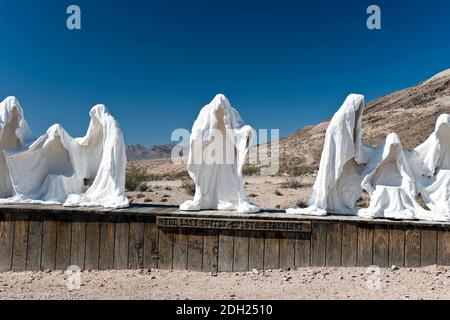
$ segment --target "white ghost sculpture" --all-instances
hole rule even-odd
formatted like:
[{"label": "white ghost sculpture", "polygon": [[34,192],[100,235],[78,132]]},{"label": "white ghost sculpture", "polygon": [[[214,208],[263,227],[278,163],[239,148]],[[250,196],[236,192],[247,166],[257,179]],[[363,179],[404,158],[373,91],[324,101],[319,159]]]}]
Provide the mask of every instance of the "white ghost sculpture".
[{"label": "white ghost sculpture", "polygon": [[231,106],[227,98],[219,93],[209,104],[203,107],[193,125],[190,141],[190,146],[187,169],[196,185],[194,199],[182,203],[180,209],[186,211],[195,211],[205,209],[234,210],[244,213],[257,212],[261,209],[256,205],[249,202],[245,195],[243,187],[242,169],[244,164],[245,158],[254,137],[253,129],[244,123],[238,112]]},{"label": "white ghost sculpture", "polygon": [[411,157],[412,167],[417,180],[420,185],[420,192],[425,203],[431,210],[433,216],[429,219],[446,221],[450,220],[450,115],[443,114],[438,117],[434,131],[425,142],[414,149]]},{"label": "white ghost sculpture", "polygon": [[0,203],[34,203],[57,204],[62,203],[66,206],[102,206],[108,208],[119,208],[128,206],[128,200],[125,195],[125,176],[126,164],[125,145],[120,127],[104,105],[96,105],[90,111],[91,120],[86,136],[81,138],[73,138],[58,124],[52,126],[40,137],[25,150],[4,152],[14,192],[11,198],[1,199]]},{"label": "white ghost sculpture", "polygon": [[367,174],[363,180],[362,187],[370,194],[370,203],[368,208],[360,209],[358,215],[363,217],[374,218],[413,219],[427,219],[429,212],[420,206],[416,200],[417,192],[417,188],[414,175],[411,169],[399,138],[397,134],[391,133],[386,138],[383,144],[374,150],[373,156],[367,167]]},{"label": "white ghost sculpture", "polygon": [[357,214],[357,210],[354,205],[361,195],[362,191],[361,187],[362,173],[361,165],[365,163],[370,155],[371,149],[363,143],[361,125],[365,104],[363,95],[354,94],[350,94],[346,99],[341,107],[334,115],[326,131],[325,140],[320,162],[320,166],[309,202],[309,207],[288,209],[286,212],[290,214],[324,215],[328,212],[338,214]]},{"label": "white ghost sculpture", "polygon": [[[32,133],[24,117],[22,108],[16,97],[8,97],[0,103],[0,150],[12,148],[19,148],[29,143],[32,138]],[[11,197],[13,194],[13,190],[6,161],[3,152],[0,152],[0,198]]]}]

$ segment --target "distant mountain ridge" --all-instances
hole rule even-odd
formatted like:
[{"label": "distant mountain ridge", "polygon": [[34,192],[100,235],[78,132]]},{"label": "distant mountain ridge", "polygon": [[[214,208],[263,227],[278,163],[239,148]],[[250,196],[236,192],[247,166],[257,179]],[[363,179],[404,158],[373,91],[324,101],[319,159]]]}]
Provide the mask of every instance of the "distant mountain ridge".
[{"label": "distant mountain ridge", "polygon": [[127,145],[126,154],[128,160],[138,160],[159,159],[170,158],[172,150],[175,145],[173,144],[165,144],[155,145],[147,148],[139,144],[136,144],[128,146]]},{"label": "distant mountain ridge", "polygon": [[[373,146],[380,144],[386,135],[392,132],[399,134],[403,146],[409,149],[414,148],[426,140],[434,130],[436,121],[439,115],[445,113],[450,114],[450,68],[415,86],[391,93],[367,103],[362,120],[363,137],[365,142]],[[297,158],[296,162],[304,165],[318,167],[322,150],[326,130],[331,119],[328,119],[318,124],[305,127],[291,135],[280,139],[280,158],[287,160]],[[345,101],[345,95],[340,100]]]}]

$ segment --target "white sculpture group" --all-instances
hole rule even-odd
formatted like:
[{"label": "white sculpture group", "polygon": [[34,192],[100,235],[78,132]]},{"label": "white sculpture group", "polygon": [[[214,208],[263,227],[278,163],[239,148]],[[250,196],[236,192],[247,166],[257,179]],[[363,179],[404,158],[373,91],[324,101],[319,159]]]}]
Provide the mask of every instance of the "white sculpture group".
[{"label": "white sculpture group", "polygon": [[128,200],[125,195],[125,179],[126,161],[125,146],[121,130],[118,124],[108,111],[104,105],[95,105],[90,112],[91,121],[86,136],[81,138],[73,138],[58,124],[51,126],[44,135],[33,141],[32,135],[24,116],[23,111],[17,99],[13,97],[7,97],[0,105],[0,151],[0,182],[0,204],[19,203],[63,204],[67,206],[101,206],[109,208],[128,207]]},{"label": "white sculpture group", "polygon": [[[450,115],[444,114],[437,119],[435,130],[425,142],[411,151],[404,149],[397,134],[391,132],[381,145],[375,148],[365,145],[362,139],[362,116],[365,107],[364,96],[351,93],[332,119],[327,130],[318,174],[311,195],[309,207],[288,209],[286,213],[295,214],[320,215],[332,214],[356,215],[373,218],[414,219],[450,221]],[[125,195],[125,176],[126,164],[125,145],[120,127],[104,105],[96,105],[90,110],[91,121],[85,137],[73,139],[58,123],[49,128],[46,133],[34,141],[20,105],[16,98],[9,97],[0,103],[0,192],[0,204],[15,203],[31,203],[62,204],[66,206],[101,206],[111,208],[128,207],[128,201]],[[233,210],[245,213],[258,212],[261,208],[247,200],[243,186],[242,170],[247,153],[252,144],[254,132],[243,120],[224,95],[219,94],[209,104],[202,108],[192,128],[187,170],[196,184],[194,199],[181,203],[180,210],[193,211],[206,209],[221,210]],[[370,197],[369,208],[357,208],[356,204],[365,189]],[[419,198],[423,200],[424,205],[420,205]]]},{"label": "white sculpture group", "polygon": [[[288,209],[286,213],[297,214],[324,215],[328,213],[354,215],[372,218],[417,219],[443,221],[450,221],[450,115],[442,114],[437,120],[435,131],[431,135],[424,143],[410,151],[403,148],[398,135],[391,132],[380,146],[373,148],[363,143],[361,120],[364,109],[364,99],[362,95],[351,94],[333,117],[327,130],[319,169],[310,200],[309,207],[303,208]],[[370,203],[368,208],[356,208],[356,202],[362,196],[363,189],[370,195]],[[423,200],[424,206],[419,205],[419,198]]]}]

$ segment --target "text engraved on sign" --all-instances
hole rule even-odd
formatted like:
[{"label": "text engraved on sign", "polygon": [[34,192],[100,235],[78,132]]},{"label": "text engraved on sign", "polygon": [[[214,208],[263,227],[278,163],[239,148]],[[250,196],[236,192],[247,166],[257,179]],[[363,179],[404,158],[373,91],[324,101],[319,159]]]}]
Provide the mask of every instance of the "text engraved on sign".
[{"label": "text engraved on sign", "polygon": [[174,228],[196,228],[219,229],[246,230],[271,231],[292,232],[311,232],[311,223],[308,221],[287,221],[265,220],[252,220],[238,219],[234,220],[228,219],[200,218],[169,217],[168,217],[157,217],[157,227]]}]

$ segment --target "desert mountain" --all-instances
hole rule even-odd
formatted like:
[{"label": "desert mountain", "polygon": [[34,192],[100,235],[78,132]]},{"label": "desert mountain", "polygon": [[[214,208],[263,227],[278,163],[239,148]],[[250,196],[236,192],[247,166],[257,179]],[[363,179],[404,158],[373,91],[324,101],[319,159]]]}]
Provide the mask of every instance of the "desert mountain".
[{"label": "desert mountain", "polygon": [[[411,149],[423,142],[433,132],[438,116],[443,113],[450,113],[450,68],[415,86],[383,96],[367,104],[363,117],[363,137],[366,143],[376,147],[386,135],[392,132],[398,133],[405,148]],[[290,136],[280,139],[280,160],[286,165],[292,164],[310,166],[317,168],[319,163],[326,129],[327,129],[330,119],[317,125],[305,127]]]},{"label": "desert mountain", "polygon": [[172,150],[174,146],[173,144],[169,144],[155,145],[149,148],[146,148],[141,145],[137,144],[133,145],[127,146],[126,153],[128,160],[140,160],[157,159],[170,158]]}]

